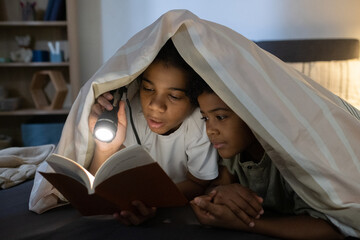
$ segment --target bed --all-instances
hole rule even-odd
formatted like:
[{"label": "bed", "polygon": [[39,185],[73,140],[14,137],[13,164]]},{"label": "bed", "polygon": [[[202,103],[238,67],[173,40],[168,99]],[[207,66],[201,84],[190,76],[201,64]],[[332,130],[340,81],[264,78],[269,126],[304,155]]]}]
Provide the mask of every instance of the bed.
[{"label": "bed", "polygon": [[359,39],[305,39],[303,40],[261,41],[257,42],[258,46],[273,54],[299,71],[310,77],[323,86],[348,102],[360,110],[360,78]]},{"label": "bed", "polygon": [[[16,186],[6,189],[0,190],[0,239],[112,239],[116,238],[129,239],[230,239],[274,239],[266,236],[222,229],[209,228],[199,225],[189,207],[170,209],[159,209],[157,217],[138,227],[126,227],[107,216],[82,217],[78,212],[69,205],[56,208],[39,215],[28,210],[28,200],[33,183],[31,179]],[[305,40],[258,41],[256,44],[294,67],[300,71],[310,76],[316,81],[338,94],[355,106],[360,108],[360,99],[359,89],[360,78],[359,41],[355,39],[312,39]]]}]

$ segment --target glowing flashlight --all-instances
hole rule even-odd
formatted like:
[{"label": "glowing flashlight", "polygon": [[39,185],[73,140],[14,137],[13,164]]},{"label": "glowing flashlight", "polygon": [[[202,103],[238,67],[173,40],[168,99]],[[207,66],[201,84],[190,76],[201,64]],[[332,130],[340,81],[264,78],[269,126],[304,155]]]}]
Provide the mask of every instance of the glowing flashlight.
[{"label": "glowing flashlight", "polygon": [[126,89],[127,88],[124,87],[120,88],[115,91],[112,106],[113,104],[113,109],[110,111],[105,110],[99,117],[95,125],[94,130],[94,136],[99,140],[103,142],[111,142],[114,138],[116,134],[117,130],[118,119],[117,115],[119,108],[119,101],[121,100],[123,93]]}]

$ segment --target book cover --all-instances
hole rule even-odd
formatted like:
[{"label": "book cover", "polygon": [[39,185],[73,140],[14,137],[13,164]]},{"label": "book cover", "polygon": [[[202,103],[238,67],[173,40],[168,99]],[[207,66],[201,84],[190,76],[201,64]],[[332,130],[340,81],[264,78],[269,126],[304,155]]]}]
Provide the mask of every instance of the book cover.
[{"label": "book cover", "polygon": [[45,11],[44,18],[45,21],[49,21],[50,19],[51,12],[53,8],[54,2],[54,0],[48,0],[47,6]]},{"label": "book cover", "polygon": [[148,152],[142,146],[133,146],[122,150],[116,153],[103,163],[94,176],[90,174],[87,170],[77,163],[72,160],[56,154],[53,154],[46,160],[55,172],[51,173],[40,172],[74,207],[78,209],[81,214],[86,216],[90,215],[109,214],[122,210],[132,210],[131,202],[134,200],[139,200],[149,207],[169,207],[182,206],[186,204],[187,200],[174,183],[163,170],[158,163],[153,160]]},{"label": "book cover", "polygon": [[51,12],[49,18],[50,21],[57,21],[66,20],[66,1],[64,0],[53,0],[53,2]]}]

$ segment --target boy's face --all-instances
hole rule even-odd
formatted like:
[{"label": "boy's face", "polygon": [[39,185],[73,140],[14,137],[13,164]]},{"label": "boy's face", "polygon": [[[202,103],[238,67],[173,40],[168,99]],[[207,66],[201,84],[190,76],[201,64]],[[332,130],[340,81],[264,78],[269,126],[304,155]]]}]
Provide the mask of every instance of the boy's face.
[{"label": "boy's face", "polygon": [[163,135],[167,135],[177,130],[186,117],[190,115],[193,110],[193,107],[189,99],[186,95],[187,82],[185,73],[180,69],[170,66],[166,66],[160,62],[151,64],[143,74],[143,78],[141,79],[140,96],[143,113],[149,127],[155,133]]},{"label": "boy's face", "polygon": [[223,158],[230,158],[241,152],[245,151],[255,140],[255,138],[252,132],[244,121],[235,113],[214,93],[203,93],[198,98],[201,113],[206,124],[207,134],[212,144],[218,151],[219,155]]}]

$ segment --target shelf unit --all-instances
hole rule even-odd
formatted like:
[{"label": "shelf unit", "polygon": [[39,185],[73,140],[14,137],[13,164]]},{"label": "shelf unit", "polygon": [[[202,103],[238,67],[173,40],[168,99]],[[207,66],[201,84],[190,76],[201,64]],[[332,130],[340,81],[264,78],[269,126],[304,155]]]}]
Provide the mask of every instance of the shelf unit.
[{"label": "shelf unit", "polygon": [[32,26],[36,26],[40,27],[49,26],[53,27],[58,26],[62,26],[66,27],[67,25],[67,21],[2,21],[1,23],[0,21],[0,26],[5,27],[17,27]]},{"label": "shelf unit", "polygon": [[[62,119],[66,118],[72,103],[75,99],[80,89],[77,38],[77,24],[76,17],[77,1],[71,0],[66,0],[66,21],[44,21],[40,20],[30,21],[21,21],[21,15],[20,0],[0,0],[0,58],[9,58],[10,52],[19,49],[15,40],[15,36],[19,36],[30,35],[33,43],[32,48],[38,50],[48,50],[47,41],[60,41],[62,50],[65,52],[65,61],[60,63],[46,62],[31,62],[27,63],[15,62],[0,62],[0,85],[5,88],[8,92],[9,97],[20,97],[20,108],[13,111],[0,111],[0,134],[12,137],[14,146],[21,146],[21,124],[37,119],[43,122],[52,121],[57,118]],[[37,109],[36,108],[30,92],[30,84],[34,73],[41,70],[55,70],[63,72],[68,88],[68,95],[64,104],[64,109],[49,110]],[[48,0],[36,0],[36,5],[37,13],[45,12]]]}]

